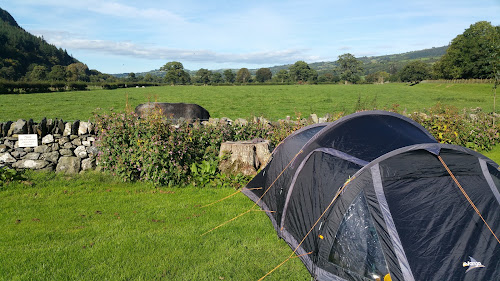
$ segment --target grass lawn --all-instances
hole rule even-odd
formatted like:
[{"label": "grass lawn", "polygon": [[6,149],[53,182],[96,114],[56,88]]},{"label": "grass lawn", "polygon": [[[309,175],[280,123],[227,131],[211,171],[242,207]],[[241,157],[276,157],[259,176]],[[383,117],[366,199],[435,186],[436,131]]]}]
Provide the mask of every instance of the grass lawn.
[{"label": "grass lawn", "polygon": [[[69,177],[60,174],[30,173],[30,185],[16,183],[0,189],[1,212],[0,217],[0,280],[257,280],[291,254],[291,249],[276,234],[266,214],[260,211],[252,212],[202,237],[201,234],[251,208],[254,203],[241,193],[223,202],[204,208],[199,207],[233,193],[234,189],[157,188],[141,183],[122,183],[113,181],[108,175],[88,174]],[[299,259],[292,259],[265,280],[309,280],[309,274]]]},{"label": "grass lawn", "polygon": [[151,101],[196,103],[206,108],[213,117],[246,118],[254,116],[263,116],[272,120],[283,119],[288,115],[294,118],[298,113],[305,117],[314,112],[320,116],[330,113],[340,112],[351,113],[356,110],[358,103],[369,109],[379,109],[390,108],[397,103],[400,110],[414,111],[432,107],[439,102],[455,106],[460,109],[480,107],[489,112],[493,111],[493,101],[492,86],[488,84],[420,84],[412,87],[399,83],[380,85],[291,85],[251,86],[170,86],[108,90],[97,90],[74,92],[60,92],[36,94],[10,95],[0,95],[0,122],[9,120],[14,121],[20,118],[38,121],[44,117],[51,118],[61,118],[68,121],[92,119],[94,111],[98,108],[106,110],[113,108],[121,111],[125,109],[127,101],[132,109],[139,104]]}]

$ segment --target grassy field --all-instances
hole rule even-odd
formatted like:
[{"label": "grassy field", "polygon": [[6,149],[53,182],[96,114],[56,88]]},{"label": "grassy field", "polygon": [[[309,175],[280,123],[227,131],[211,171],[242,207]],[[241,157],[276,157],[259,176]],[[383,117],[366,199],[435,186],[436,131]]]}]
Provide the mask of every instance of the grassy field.
[{"label": "grassy field", "polygon": [[379,109],[390,108],[397,103],[401,111],[405,110],[409,112],[428,108],[440,103],[452,105],[460,108],[471,108],[480,107],[489,112],[493,110],[493,101],[492,86],[488,84],[420,84],[411,87],[404,84],[393,83],[381,85],[311,85],[235,86],[172,86],[107,90],[96,90],[80,92],[63,92],[17,95],[0,95],[0,121],[14,121],[20,118],[40,120],[44,117],[51,118],[61,118],[68,121],[92,119],[93,113],[97,108],[106,110],[112,109],[122,111],[128,102],[132,109],[139,104],[150,101],[196,103],[206,108],[213,117],[246,118],[254,116],[262,116],[274,120],[285,118],[288,115],[294,117],[298,114],[305,116],[314,113],[321,115],[342,111],[346,113],[353,113],[359,104],[368,109]]},{"label": "grassy field", "polygon": [[[119,183],[104,175],[89,174],[68,178],[62,175],[33,173],[29,178],[32,185],[20,184],[10,185],[0,192],[1,209],[0,214],[0,280],[257,280],[290,255],[292,251],[283,241],[279,240],[267,216],[262,212],[252,212],[204,236],[201,234],[251,208],[254,203],[240,193],[230,199],[206,208],[199,208],[233,193],[234,189],[164,188],[154,188],[145,184]],[[265,280],[309,280],[309,274],[299,259],[292,259]]]},{"label": "grassy field", "polygon": [[[289,256],[292,250],[276,234],[267,216],[262,212],[252,212],[204,236],[201,234],[251,208],[253,203],[241,193],[221,203],[205,208],[200,207],[232,194],[233,189],[185,188],[158,188],[142,183],[121,183],[104,174],[84,174],[71,177],[50,173],[29,173],[28,182],[11,184],[0,191],[0,280],[256,280]],[[290,115],[316,113],[320,115],[342,111],[349,113],[355,111],[358,104],[365,108],[390,108],[394,104],[410,112],[431,107],[439,102],[462,108],[480,107],[491,112],[494,101],[490,84],[421,84],[411,87],[401,84],[382,85],[336,85],[200,87],[188,86],[141,88],[20,95],[0,95],[0,121],[23,119],[62,118],[66,120],[91,119],[96,108],[124,110],[127,100],[132,108],[141,103],[149,101],[198,103],[208,109],[213,117],[237,118],[258,115],[275,120]],[[265,280],[309,280],[309,274],[299,259],[292,259]],[[500,146],[483,154],[500,163]]]}]

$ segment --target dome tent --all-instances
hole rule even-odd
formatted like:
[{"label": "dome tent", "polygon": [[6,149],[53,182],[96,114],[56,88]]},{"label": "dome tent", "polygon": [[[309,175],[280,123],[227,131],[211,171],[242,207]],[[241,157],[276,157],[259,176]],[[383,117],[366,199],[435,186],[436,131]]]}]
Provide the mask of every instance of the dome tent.
[{"label": "dome tent", "polygon": [[500,274],[500,197],[499,193],[500,175],[497,164],[485,157],[466,148],[438,143],[421,125],[398,114],[380,111],[368,111],[350,115],[333,122],[306,127],[289,136],[273,152],[272,160],[242,191],[267,212],[279,237],[283,238],[300,257],[313,277],[319,280],[381,280],[390,273],[392,280],[495,280]]}]

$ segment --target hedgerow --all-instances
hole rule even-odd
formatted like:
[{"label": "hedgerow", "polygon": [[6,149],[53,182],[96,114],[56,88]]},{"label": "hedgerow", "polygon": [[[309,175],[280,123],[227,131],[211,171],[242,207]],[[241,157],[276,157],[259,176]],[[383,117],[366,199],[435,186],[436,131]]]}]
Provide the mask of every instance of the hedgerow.
[{"label": "hedgerow", "polygon": [[438,142],[459,145],[478,151],[490,151],[494,146],[500,142],[500,126],[498,118],[495,114],[485,113],[479,108],[472,110],[465,110],[459,111],[456,107],[443,105],[439,103],[437,105],[421,113],[413,113],[410,117],[422,125],[435,137]]},{"label": "hedgerow", "polygon": [[209,126],[194,125],[185,123],[175,125],[158,115],[153,115],[140,119],[133,113],[110,113],[96,116],[97,131],[99,132],[97,145],[100,149],[98,160],[101,166],[123,180],[128,181],[140,180],[154,183],[158,185],[179,186],[204,183],[206,179],[199,177],[204,172],[203,177],[208,177],[211,185],[222,186],[226,182],[235,179],[226,175],[215,176],[214,169],[217,169],[219,149],[222,142],[254,139],[259,138],[271,140],[271,145],[275,146],[300,126],[283,122],[270,125],[266,122],[250,122],[245,126],[237,125],[220,124]]},{"label": "hedgerow", "polygon": [[[271,140],[271,147],[276,147],[279,143],[294,131],[309,124],[308,122],[277,122],[270,124],[259,119],[244,125],[230,125],[225,123],[206,125],[184,123],[175,125],[158,115],[139,118],[133,113],[112,113],[108,114],[96,115],[99,151],[98,164],[124,181],[147,181],[157,185],[180,186],[190,185],[201,186],[241,186],[249,178],[221,174],[218,168],[219,160],[218,156],[221,143],[228,141],[251,140],[257,138]],[[460,111],[453,107],[438,104],[424,113],[412,113],[410,117],[424,126],[439,142],[464,146],[478,151],[491,150],[500,140],[500,127],[494,115],[484,113],[479,110],[472,112]],[[336,114],[334,119],[340,118],[344,114]]]}]

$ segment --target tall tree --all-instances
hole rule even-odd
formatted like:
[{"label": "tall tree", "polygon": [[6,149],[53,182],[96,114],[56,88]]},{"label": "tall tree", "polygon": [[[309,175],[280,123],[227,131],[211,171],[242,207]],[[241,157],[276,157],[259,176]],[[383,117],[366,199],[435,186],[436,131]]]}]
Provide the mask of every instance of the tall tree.
[{"label": "tall tree", "polygon": [[69,81],[89,81],[89,76],[88,78],[89,71],[88,66],[82,63],[78,62],[79,63],[75,63],[68,65],[66,69],[67,73],[67,77]]},{"label": "tall tree", "polygon": [[275,76],[274,74],[273,80],[279,82],[279,83],[283,83],[289,80],[289,73],[286,69],[282,69],[278,71],[278,74],[277,72]]},{"label": "tall tree", "polygon": [[234,83],[235,81],[235,77],[236,77],[235,73],[231,70],[229,69],[225,69],[223,73],[224,77],[226,83]]},{"label": "tall tree", "polygon": [[418,83],[423,80],[430,78],[430,71],[429,66],[425,63],[421,61],[417,60],[419,61],[413,61],[409,63],[403,68],[399,74],[401,81],[406,82]]},{"label": "tall tree", "polygon": [[47,74],[47,69],[45,66],[41,65],[36,65],[30,73],[29,71],[29,79],[32,81],[39,81],[46,80]]},{"label": "tall tree", "polygon": [[251,78],[251,75],[248,69],[246,68],[242,68],[237,72],[236,77],[236,82],[242,83],[246,83],[250,82]]},{"label": "tall tree", "polygon": [[306,62],[302,61],[297,61],[295,64],[289,67],[289,76],[292,81],[299,82],[299,81],[304,82],[314,82],[316,81],[318,76],[316,71],[315,70],[310,68],[310,67]]},{"label": "tall tree", "polygon": [[190,82],[190,77],[189,73],[185,71],[182,63],[176,61],[172,61],[165,64],[164,66],[160,67],[161,72],[162,71],[166,71],[165,77],[165,81],[173,85],[178,84],[186,84]]},{"label": "tall tree", "polygon": [[360,79],[360,74],[363,70],[361,61],[356,59],[351,53],[347,53],[339,56],[337,62],[336,60],[337,66],[337,70],[340,74],[340,79],[351,83],[357,83]]},{"label": "tall tree", "polygon": [[264,82],[268,81],[272,79],[272,73],[270,69],[268,68],[261,68],[257,70],[256,75],[256,81],[263,83]]},{"label": "tall tree", "polygon": [[500,26],[492,26],[490,22],[484,21],[480,21],[472,25],[461,34],[453,39],[446,53],[434,66],[434,71],[440,78],[451,79],[488,78],[494,78],[495,68],[498,69],[498,64],[500,64]]},{"label": "tall tree", "polygon": [[205,85],[209,84],[211,80],[212,72],[207,69],[202,68],[198,70],[196,74],[198,83],[201,83]]},{"label": "tall tree", "polygon": [[212,74],[211,81],[213,83],[221,83],[223,81],[222,76],[222,74],[218,72],[216,72]]}]

